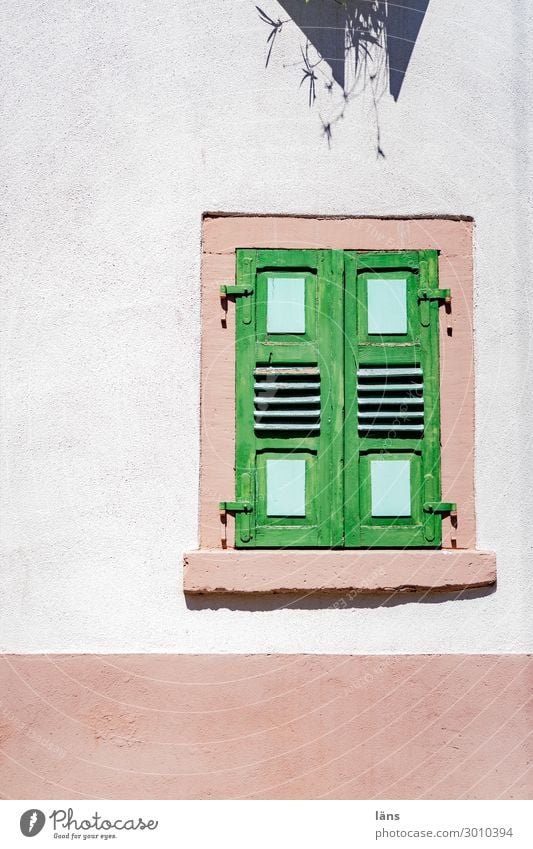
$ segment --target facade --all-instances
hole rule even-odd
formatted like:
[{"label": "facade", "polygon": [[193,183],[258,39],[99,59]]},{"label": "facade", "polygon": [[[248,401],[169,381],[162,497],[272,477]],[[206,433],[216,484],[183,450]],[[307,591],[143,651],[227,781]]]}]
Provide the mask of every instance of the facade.
[{"label": "facade", "polygon": [[[6,95],[4,274],[3,535],[0,728],[1,792],[7,798],[524,798],[531,795],[530,699],[532,683],[530,421],[530,147],[531,9],[522,0],[504,0],[492,16],[485,3],[438,0],[342,7],[328,0],[264,0],[259,11],[250,0],[107,2],[48,8],[8,3],[5,57],[10,82]],[[319,526],[327,536],[271,536],[279,515],[306,516],[311,478],[281,508],[252,500],[265,489],[244,489],[238,434],[256,435],[253,398],[252,371],[271,368],[277,357],[241,365],[236,325],[248,307],[232,286],[270,286],[267,280],[314,274],[314,260],[343,264],[335,283],[346,300],[352,260],[389,256],[377,277],[403,280],[432,266],[405,309],[424,325],[425,305],[440,351],[423,369],[437,376],[432,396],[424,397],[425,425],[438,397],[440,430],[428,449],[442,480],[424,495],[411,467],[411,502],[396,509],[399,517],[416,508],[421,536],[368,534],[350,545],[350,533],[365,524],[336,499],[338,473],[327,479]],[[281,358],[277,366],[314,368],[311,383],[340,368],[350,333],[338,300],[322,312],[342,322],[334,353]],[[340,396],[318,412],[323,435],[328,415],[337,416],[324,451],[345,428],[347,376]],[[240,256],[264,263],[247,283],[235,266]],[[425,451],[412,433],[395,448],[417,460]],[[265,461],[291,461],[278,432]],[[388,526],[368,489],[369,528]],[[390,345],[407,324],[380,332],[380,344]],[[264,482],[287,469],[264,465]],[[286,300],[277,325],[288,337]],[[354,444],[333,460],[348,466]],[[425,289],[451,291],[440,298],[419,295]],[[396,278],[390,255],[402,256]],[[238,425],[242,397],[249,411]],[[237,509],[249,497],[252,514]],[[402,366],[420,366],[414,355]]]}]

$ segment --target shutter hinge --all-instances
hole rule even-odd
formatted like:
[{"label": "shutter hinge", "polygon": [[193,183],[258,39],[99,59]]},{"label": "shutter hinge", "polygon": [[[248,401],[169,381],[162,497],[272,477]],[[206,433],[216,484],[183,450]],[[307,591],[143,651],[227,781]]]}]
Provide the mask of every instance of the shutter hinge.
[{"label": "shutter hinge", "polygon": [[250,502],[244,501],[223,501],[219,503],[219,511],[222,513],[232,512],[234,513],[239,512],[243,512],[247,513],[252,512],[252,506]]},{"label": "shutter hinge", "polygon": [[253,286],[231,285],[220,285],[220,292],[221,306],[224,314],[222,320],[225,327],[228,304],[227,300],[228,296],[244,296],[245,299],[243,303],[242,318],[243,323],[247,325],[251,323],[252,317],[252,308],[251,310],[252,300],[250,297],[254,292]]},{"label": "shutter hinge", "polygon": [[425,502],[423,505],[423,511],[432,514],[449,514],[454,518],[457,514],[457,504],[452,502]]},{"label": "shutter hinge", "polygon": [[222,299],[228,296],[248,295],[253,294],[253,288],[248,286],[230,285],[220,285],[220,294]]},{"label": "shutter hinge", "polygon": [[418,290],[418,298],[421,300],[439,300],[444,302],[447,304],[451,303],[452,296],[451,289],[442,289],[420,288]]}]

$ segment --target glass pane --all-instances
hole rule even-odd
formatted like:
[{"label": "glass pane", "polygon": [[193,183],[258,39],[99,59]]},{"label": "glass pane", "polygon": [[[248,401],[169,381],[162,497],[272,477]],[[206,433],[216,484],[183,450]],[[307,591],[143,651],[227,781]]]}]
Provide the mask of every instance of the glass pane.
[{"label": "glass pane", "polygon": [[368,334],[407,334],[407,279],[369,278],[367,282],[368,324]]},{"label": "glass pane", "polygon": [[306,460],[267,460],[267,516],[305,516],[305,474]]},{"label": "glass pane", "polygon": [[392,517],[411,516],[410,461],[394,461],[371,461],[371,492],[372,516],[379,517]]},{"label": "glass pane", "polygon": [[283,277],[281,278],[268,278],[267,299],[267,333],[275,334],[282,333],[305,333],[305,278],[293,278]]}]

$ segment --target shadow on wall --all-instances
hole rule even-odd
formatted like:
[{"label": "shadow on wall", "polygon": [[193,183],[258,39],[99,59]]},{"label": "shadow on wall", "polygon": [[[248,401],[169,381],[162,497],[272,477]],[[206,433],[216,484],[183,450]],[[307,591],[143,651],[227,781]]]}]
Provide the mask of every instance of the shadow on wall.
[{"label": "shadow on wall", "polygon": [[439,605],[451,602],[455,605],[459,600],[466,603],[470,600],[484,598],[496,592],[495,586],[474,589],[435,593],[427,591],[402,593],[395,590],[383,595],[357,594],[350,592],[330,595],[312,592],[302,596],[295,594],[269,594],[253,596],[224,594],[185,595],[187,609],[197,611],[226,609],[234,611],[261,612],[268,612],[287,609],[310,610],[350,610],[388,608],[411,604]]},{"label": "shadow on wall", "polygon": [[309,0],[308,4],[300,0],[277,0],[289,17],[273,17],[257,5],[257,10],[264,23],[268,26],[266,67],[271,60],[276,42],[285,28],[292,24],[296,25],[304,38],[300,45],[300,55],[295,63],[302,75],[300,83],[308,92],[308,104],[311,108],[317,100],[324,136],[331,145],[334,125],[343,118],[347,105],[368,90],[376,124],[376,149],[378,157],[384,157],[380,135],[378,105],[384,94],[389,93],[397,102],[415,44],[430,0],[345,0]]}]

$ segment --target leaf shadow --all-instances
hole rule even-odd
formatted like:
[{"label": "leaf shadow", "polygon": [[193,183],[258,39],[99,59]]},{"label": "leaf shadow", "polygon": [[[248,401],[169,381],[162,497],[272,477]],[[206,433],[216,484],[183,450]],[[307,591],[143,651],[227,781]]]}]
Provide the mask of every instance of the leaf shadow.
[{"label": "leaf shadow", "polygon": [[369,90],[376,131],[376,156],[385,159],[379,120],[379,101],[387,93],[398,101],[412,55],[430,0],[401,0],[394,2],[387,0],[311,0],[307,3],[297,0],[278,0],[288,17],[275,20],[260,7],[256,7],[260,18],[270,29],[267,39],[267,67],[272,57],[274,44],[283,27],[292,23],[300,30],[303,41],[300,46],[301,61],[295,61],[302,74],[300,85],[308,84],[308,107],[314,107],[320,76],[324,81],[324,89],[330,95],[336,85],[342,92],[341,106],[336,112],[325,117],[321,115],[322,133],[330,147],[332,143],[334,127],[343,118],[349,103]]}]

